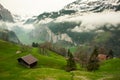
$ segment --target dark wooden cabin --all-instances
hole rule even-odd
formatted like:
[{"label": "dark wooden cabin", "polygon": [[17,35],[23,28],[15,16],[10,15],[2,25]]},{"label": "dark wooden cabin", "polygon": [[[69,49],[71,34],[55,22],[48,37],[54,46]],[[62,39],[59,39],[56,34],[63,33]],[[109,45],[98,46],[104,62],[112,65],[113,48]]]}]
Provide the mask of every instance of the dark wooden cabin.
[{"label": "dark wooden cabin", "polygon": [[19,63],[29,68],[30,68],[34,67],[37,63],[38,60],[33,56],[30,54],[28,55],[27,55],[17,59]]}]

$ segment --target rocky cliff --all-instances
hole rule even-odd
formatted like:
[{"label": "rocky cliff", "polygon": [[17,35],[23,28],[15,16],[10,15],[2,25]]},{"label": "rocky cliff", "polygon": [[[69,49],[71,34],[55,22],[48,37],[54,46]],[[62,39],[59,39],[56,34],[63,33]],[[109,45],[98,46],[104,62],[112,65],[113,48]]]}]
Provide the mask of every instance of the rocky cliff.
[{"label": "rocky cliff", "polygon": [[9,11],[0,4],[0,20],[4,21],[13,22],[14,22],[13,18],[10,12],[11,11]]},{"label": "rocky cliff", "polygon": [[11,42],[19,44],[20,42],[18,38],[14,32],[12,31],[7,30],[3,29],[0,29],[0,39]]}]

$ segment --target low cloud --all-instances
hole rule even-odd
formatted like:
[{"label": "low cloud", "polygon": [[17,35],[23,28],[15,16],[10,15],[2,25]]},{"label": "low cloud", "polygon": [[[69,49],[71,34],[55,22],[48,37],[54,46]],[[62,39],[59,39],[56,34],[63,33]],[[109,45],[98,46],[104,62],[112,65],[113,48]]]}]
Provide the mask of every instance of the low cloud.
[{"label": "low cloud", "polygon": [[105,25],[106,24],[110,24],[115,26],[119,24],[120,24],[120,12],[104,12],[100,13],[83,13],[85,14],[81,13],[78,14],[78,12],[76,15],[64,16],[57,18],[56,22],[62,22],[66,21],[73,22],[81,22],[80,26],[76,26],[73,30],[79,32],[86,30],[92,30],[100,27],[101,26]]},{"label": "low cloud", "polygon": [[19,22],[15,23],[11,23],[2,21],[0,21],[0,28],[2,29],[6,29],[11,30],[15,27],[17,27],[21,28],[25,30],[30,30],[34,29],[34,26],[31,24],[26,24],[24,25],[23,23]]}]

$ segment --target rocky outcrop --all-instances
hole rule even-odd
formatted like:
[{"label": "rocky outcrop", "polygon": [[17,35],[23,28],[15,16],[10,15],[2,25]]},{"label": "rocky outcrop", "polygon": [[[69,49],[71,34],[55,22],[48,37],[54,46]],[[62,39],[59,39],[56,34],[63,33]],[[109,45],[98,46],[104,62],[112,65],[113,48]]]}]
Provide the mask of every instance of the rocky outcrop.
[{"label": "rocky outcrop", "polygon": [[54,43],[55,43],[60,40],[72,43],[72,40],[66,33],[58,34],[57,35],[53,33],[50,29],[46,27],[47,33],[48,34],[47,39],[49,40],[46,40]]},{"label": "rocky outcrop", "polygon": [[72,37],[70,37],[65,33],[63,33],[59,34],[61,33],[57,34],[53,33],[49,28],[44,26],[45,27],[42,27],[38,29],[33,30],[30,34],[30,37],[28,38],[33,39],[40,39],[42,41],[46,41],[50,42],[55,43],[59,41],[65,41],[71,43],[73,42],[71,38]]},{"label": "rocky outcrop", "polygon": [[16,43],[18,43],[19,45],[20,42],[18,38],[14,32],[13,31],[5,30],[0,29],[0,39],[11,42]]}]

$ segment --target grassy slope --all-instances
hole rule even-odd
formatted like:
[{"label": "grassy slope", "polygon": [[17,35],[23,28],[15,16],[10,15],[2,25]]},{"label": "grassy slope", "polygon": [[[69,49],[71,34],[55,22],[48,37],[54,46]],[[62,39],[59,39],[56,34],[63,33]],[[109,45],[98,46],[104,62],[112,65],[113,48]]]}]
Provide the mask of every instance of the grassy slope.
[{"label": "grassy slope", "polygon": [[77,47],[70,47],[70,50],[73,54],[77,49]]},{"label": "grassy slope", "polygon": [[[66,62],[64,58],[52,52],[48,51],[49,55],[50,54],[49,56],[45,56],[41,55],[38,53],[36,48],[33,49],[31,53],[33,55],[38,59],[38,64],[35,68],[31,69],[29,69],[20,65],[19,63],[18,65],[17,58],[18,58],[24,55],[30,54],[28,52],[19,54],[16,54],[16,51],[19,50],[19,46],[17,46],[13,44],[5,42],[0,40],[0,56],[1,54],[0,59],[0,80],[39,80],[41,78],[46,78],[44,77],[48,78],[57,77],[58,79],[63,77],[64,79],[68,74],[69,77],[69,73],[68,73],[63,70],[65,66]],[[66,76],[62,76],[65,74]],[[61,75],[62,77],[60,77]]]},{"label": "grassy slope", "polygon": [[100,67],[99,70],[98,70],[94,72],[80,71],[73,71],[74,74],[76,79],[74,80],[80,80],[76,78],[80,78],[81,76],[82,80],[120,80],[120,59],[112,59],[110,60],[109,60],[102,62]]},{"label": "grassy slope", "polygon": [[71,78],[75,78],[72,80],[119,80],[120,78],[119,74],[120,72],[120,59],[114,59],[106,61],[102,63],[100,69],[98,71],[94,72],[81,71],[77,71],[67,72],[63,70],[66,64],[66,62],[64,58],[52,52],[48,51],[49,55],[50,56],[44,56],[39,54],[36,48],[33,48],[31,54],[38,58],[38,64],[35,68],[29,69],[18,64],[17,59],[18,58],[24,55],[29,54],[28,52],[19,54],[14,53],[18,50],[19,50],[19,46],[17,46],[13,44],[5,42],[0,40],[0,80],[71,80]]}]

